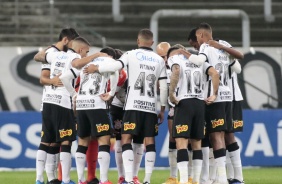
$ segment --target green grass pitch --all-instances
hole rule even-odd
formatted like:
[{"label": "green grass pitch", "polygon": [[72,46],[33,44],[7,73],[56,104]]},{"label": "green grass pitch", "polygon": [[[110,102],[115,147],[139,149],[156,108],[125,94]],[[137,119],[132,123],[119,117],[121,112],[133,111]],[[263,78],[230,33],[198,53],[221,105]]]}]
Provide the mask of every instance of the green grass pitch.
[{"label": "green grass pitch", "polygon": [[[282,184],[282,167],[277,167],[275,168],[244,168],[243,171],[244,176],[245,184]],[[1,171],[0,174],[0,184],[34,184],[35,182],[35,171]],[[169,170],[154,170],[152,177],[151,184],[160,184],[164,182],[169,175]],[[118,182],[117,181],[117,171],[115,170],[110,170],[109,173],[109,179],[114,183]],[[75,181],[76,182],[77,180],[76,171],[72,171],[71,174],[71,179]],[[139,173],[139,178],[142,180],[144,176],[144,170],[142,169]],[[99,177],[99,170],[97,173]]]}]

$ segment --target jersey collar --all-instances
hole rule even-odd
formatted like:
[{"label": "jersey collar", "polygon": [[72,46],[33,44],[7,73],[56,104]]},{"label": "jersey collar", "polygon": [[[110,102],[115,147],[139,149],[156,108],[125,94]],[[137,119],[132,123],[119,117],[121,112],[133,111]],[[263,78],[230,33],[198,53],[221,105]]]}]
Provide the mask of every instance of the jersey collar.
[{"label": "jersey collar", "polygon": [[70,51],[74,53],[76,53],[76,51],[71,48],[69,48],[68,51]]},{"label": "jersey collar", "polygon": [[149,47],[139,47],[139,49],[143,49],[153,51],[153,49]]},{"label": "jersey collar", "polygon": [[52,45],[50,46],[58,50],[59,51],[61,50],[54,45]]}]

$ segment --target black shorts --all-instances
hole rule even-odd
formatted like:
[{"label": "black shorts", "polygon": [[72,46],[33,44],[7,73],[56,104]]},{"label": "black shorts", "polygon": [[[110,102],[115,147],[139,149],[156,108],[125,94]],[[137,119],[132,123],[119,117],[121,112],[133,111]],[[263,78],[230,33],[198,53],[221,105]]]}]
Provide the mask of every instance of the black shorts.
[{"label": "black shorts", "polygon": [[232,115],[231,102],[217,102],[219,103],[214,103],[210,105],[206,105],[206,115],[205,113],[206,125],[207,133],[218,132],[223,131],[228,132],[232,132]]},{"label": "black shorts", "polygon": [[232,115],[233,121],[233,131],[236,132],[242,132],[243,130],[243,124],[244,126],[243,119],[242,108],[241,101],[233,101],[232,103],[232,107],[233,117]]},{"label": "black shorts", "polygon": [[129,134],[144,137],[154,137],[154,136],[158,135],[158,121],[157,114],[153,113],[146,112],[133,110],[126,110],[124,115],[122,129],[122,134]]},{"label": "black shorts", "polygon": [[173,120],[174,118],[174,110],[175,110],[173,106],[169,105],[169,109],[167,119],[169,120]]},{"label": "black shorts", "polygon": [[60,143],[64,141],[72,141],[76,140],[76,127],[74,119],[74,114],[72,109],[68,109],[54,104],[47,103],[43,103],[42,118],[42,123],[41,142],[50,143],[56,143],[54,142]]},{"label": "black shorts", "polygon": [[78,122],[77,131],[78,136],[82,138],[90,136],[94,137],[98,137],[106,135],[111,135],[111,125],[109,116],[106,109],[90,109],[88,110],[77,110],[77,118]]},{"label": "black shorts", "polygon": [[118,107],[118,106],[111,105],[110,108],[110,112],[113,124],[113,128],[115,129],[116,140],[121,140],[121,131],[122,121],[124,113],[124,111],[122,107]]},{"label": "black shorts", "polygon": [[172,130],[172,134],[174,138],[183,138],[200,139],[204,138],[204,128],[205,122],[204,118],[205,110],[205,104],[203,100],[193,98],[191,99],[185,99],[181,100],[177,106],[175,108],[175,112],[173,125]]}]

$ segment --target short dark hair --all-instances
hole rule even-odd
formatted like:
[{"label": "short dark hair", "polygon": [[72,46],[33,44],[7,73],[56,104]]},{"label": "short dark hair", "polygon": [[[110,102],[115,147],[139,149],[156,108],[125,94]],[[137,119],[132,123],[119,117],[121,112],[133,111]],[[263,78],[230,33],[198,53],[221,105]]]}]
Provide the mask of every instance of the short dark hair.
[{"label": "short dark hair", "polygon": [[114,49],[116,54],[116,58],[114,59],[119,59],[123,54],[123,52],[119,49]]},{"label": "short dark hair", "polygon": [[86,44],[86,45],[90,46],[90,44],[85,38],[78,36],[80,37],[76,37],[73,41],[75,41]]},{"label": "short dark hair", "polygon": [[175,46],[171,46],[173,47],[170,47],[167,53],[167,58],[169,58],[170,54],[172,51],[180,49],[180,47]]},{"label": "short dark hair", "polygon": [[198,41],[197,40],[196,33],[197,28],[196,27],[191,29],[189,34],[188,37],[188,42],[190,40],[194,42]]},{"label": "short dark hair", "polygon": [[140,36],[145,39],[148,40],[152,40],[153,38],[153,34],[150,30],[146,28],[147,29],[142,29],[138,32],[138,36]]},{"label": "short dark hair", "polygon": [[198,30],[199,29],[203,29],[207,30],[211,32],[212,30],[211,26],[207,23],[200,23],[200,24],[197,29]]},{"label": "short dark hair", "polygon": [[102,48],[100,51],[100,52],[108,54],[108,55],[114,57],[112,58],[116,59],[116,54],[115,50],[111,47],[104,47],[106,48]]},{"label": "short dark hair", "polygon": [[62,29],[59,35],[59,37],[58,41],[62,41],[63,38],[66,37],[70,40],[74,40],[75,38],[79,37],[79,35],[75,29],[73,28],[65,28],[63,29]]}]

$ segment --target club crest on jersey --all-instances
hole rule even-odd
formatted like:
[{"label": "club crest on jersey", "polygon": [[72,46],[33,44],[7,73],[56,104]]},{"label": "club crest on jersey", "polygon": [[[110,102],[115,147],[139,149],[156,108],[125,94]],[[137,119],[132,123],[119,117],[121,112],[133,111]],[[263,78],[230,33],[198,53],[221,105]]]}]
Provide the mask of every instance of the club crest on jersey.
[{"label": "club crest on jersey", "polygon": [[215,127],[224,125],[224,119],[217,119],[219,120],[214,120],[210,121],[212,122],[212,128],[217,128]]},{"label": "club crest on jersey", "polygon": [[97,129],[98,134],[99,133],[104,131],[108,131],[109,129],[109,125],[107,124],[98,124],[96,125]]},{"label": "club crest on jersey", "polygon": [[151,56],[148,56],[142,52],[137,52],[136,54],[136,58],[140,61],[148,61],[155,62],[159,63],[161,61],[159,60],[158,59]]},{"label": "club crest on jersey", "polygon": [[62,138],[66,136],[71,136],[72,134],[72,129],[69,129],[65,130],[59,130],[60,138]]},{"label": "club crest on jersey", "polygon": [[134,130],[136,126],[136,124],[135,123],[131,123],[127,122],[125,123],[124,124],[124,131],[130,130]]},{"label": "club crest on jersey", "polygon": [[239,127],[243,127],[243,121],[241,120],[237,120],[233,121],[234,130],[235,129]]},{"label": "club crest on jersey", "polygon": [[177,125],[176,128],[177,135],[178,134],[182,132],[187,132],[188,130],[188,125]]}]

